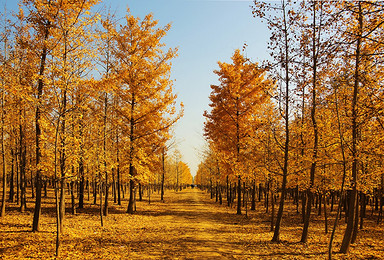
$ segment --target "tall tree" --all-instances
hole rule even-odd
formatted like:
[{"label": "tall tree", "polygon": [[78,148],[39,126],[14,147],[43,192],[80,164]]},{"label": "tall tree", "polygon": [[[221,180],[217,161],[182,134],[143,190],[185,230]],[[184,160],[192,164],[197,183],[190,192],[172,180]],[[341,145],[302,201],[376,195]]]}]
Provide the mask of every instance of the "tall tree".
[{"label": "tall tree", "polygon": [[172,82],[169,78],[171,69],[170,60],[176,56],[176,49],[163,50],[164,45],[161,41],[171,26],[167,25],[163,28],[157,28],[157,22],[150,13],[141,21],[128,11],[125,20],[125,25],[121,26],[119,30],[113,29],[112,33],[115,47],[111,52],[116,61],[111,70],[116,82],[113,92],[119,99],[119,107],[115,107],[115,111],[122,120],[121,128],[128,140],[128,145],[126,151],[129,172],[128,177],[130,184],[129,202],[127,212],[134,213],[134,196],[135,186],[139,175],[148,174],[147,158],[151,158],[150,152],[153,143],[162,132],[168,132],[169,128],[181,117],[182,113],[176,114],[175,100],[177,96],[172,91]]},{"label": "tall tree", "polygon": [[237,214],[241,214],[241,179],[245,171],[245,161],[244,152],[250,140],[251,128],[251,124],[254,120],[253,116],[267,98],[267,93],[272,84],[269,80],[265,78],[265,69],[260,68],[258,65],[251,62],[240,53],[240,50],[236,50],[232,57],[232,64],[219,62],[220,70],[214,71],[219,77],[220,85],[211,85],[212,91],[210,95],[211,105],[211,112],[204,111],[204,115],[207,119],[204,126],[205,135],[207,139],[211,140],[220,151],[224,153],[229,167],[229,171],[233,175],[237,177],[237,194],[238,192]]},{"label": "tall tree", "polygon": [[280,113],[284,126],[282,141],[280,141],[283,152],[283,158],[280,164],[282,172],[281,193],[274,233],[272,241],[277,243],[280,239],[280,231],[284,208],[284,203],[286,195],[287,184],[287,180],[289,172],[290,133],[290,115],[291,111],[290,107],[293,100],[291,95],[292,73],[292,69],[294,62],[294,56],[296,43],[295,32],[295,25],[300,16],[300,11],[295,11],[290,1],[281,0],[280,3],[270,3],[254,1],[253,12],[254,17],[258,17],[266,21],[272,33],[269,49],[270,48],[272,57],[276,63],[274,67],[277,68],[276,77],[280,87],[280,93],[278,99]]},{"label": "tall tree", "polygon": [[55,2],[50,1],[36,1],[28,0],[23,2],[24,5],[29,12],[26,18],[30,26],[35,32],[34,39],[30,41],[30,48],[38,53],[39,63],[36,92],[35,124],[35,139],[36,147],[35,151],[36,171],[35,181],[36,185],[36,195],[32,231],[39,231],[40,227],[41,201],[41,164],[40,166],[41,158],[41,117],[43,102],[43,92],[45,83],[46,71],[46,64],[48,51],[53,48],[49,41],[54,21],[57,18],[58,10],[55,6]]}]

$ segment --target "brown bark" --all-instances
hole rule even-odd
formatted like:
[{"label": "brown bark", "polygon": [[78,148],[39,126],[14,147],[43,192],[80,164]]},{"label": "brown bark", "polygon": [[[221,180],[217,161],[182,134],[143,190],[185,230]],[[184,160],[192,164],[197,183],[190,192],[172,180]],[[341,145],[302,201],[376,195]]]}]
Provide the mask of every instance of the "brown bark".
[{"label": "brown bark", "polygon": [[353,91],[352,108],[352,143],[351,147],[352,159],[352,188],[351,195],[349,203],[348,212],[348,217],[347,226],[344,235],[340,251],[342,253],[347,253],[352,239],[353,231],[356,219],[355,215],[357,196],[356,184],[357,184],[358,163],[357,152],[358,133],[359,129],[357,119],[358,116],[357,111],[357,102],[359,91],[360,75],[359,75],[361,43],[362,39],[363,22],[363,18],[361,2],[359,0],[358,5],[358,31],[355,55],[355,70]]},{"label": "brown bark", "polygon": [[[40,124],[42,99],[44,84],[43,78],[45,73],[46,60],[48,49],[45,42],[40,57],[40,64],[38,84],[37,91],[37,102],[35,116],[35,123],[36,133],[35,137],[36,145],[36,169],[37,167],[36,174],[36,195],[34,213],[32,228],[32,232],[39,231],[40,227],[41,203],[41,172],[40,168],[41,152],[40,142],[41,134],[41,128]],[[50,24],[50,21],[47,21],[46,26],[44,33],[43,41],[46,42],[48,40]]]}]

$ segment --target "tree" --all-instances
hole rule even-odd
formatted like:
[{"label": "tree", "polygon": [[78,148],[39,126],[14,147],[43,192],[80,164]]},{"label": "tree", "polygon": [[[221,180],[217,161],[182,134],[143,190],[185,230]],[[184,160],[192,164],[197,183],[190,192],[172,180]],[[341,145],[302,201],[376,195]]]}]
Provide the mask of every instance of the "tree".
[{"label": "tree", "polygon": [[253,116],[255,115],[261,104],[267,100],[267,92],[273,83],[265,78],[265,69],[260,68],[257,64],[253,64],[241,54],[237,49],[231,58],[233,63],[231,64],[219,62],[220,70],[214,71],[219,77],[220,85],[211,85],[212,91],[210,95],[211,102],[210,107],[212,108],[210,112],[205,111],[204,115],[207,119],[204,126],[205,135],[208,140],[212,141],[219,151],[223,153],[231,174],[237,176],[238,185],[237,190],[238,195],[237,214],[241,214],[241,178],[245,173],[244,152],[250,140],[251,129],[250,125],[254,120]]},{"label": "tree", "polygon": [[[382,57],[383,42],[377,40],[382,31],[384,24],[383,20],[378,18],[384,9],[382,3],[375,3],[359,1],[356,3],[344,3],[343,11],[347,13],[347,17],[348,25],[342,33],[342,38],[346,44],[346,57],[352,57],[344,61],[354,70],[350,71],[349,77],[352,83],[352,97],[350,110],[351,142],[350,147],[352,162],[350,187],[351,189],[351,196],[349,201],[348,220],[340,251],[343,253],[347,253],[350,243],[356,239],[358,218],[358,204],[357,189],[359,178],[359,169],[363,161],[362,154],[363,150],[361,145],[362,141],[363,122],[367,122],[365,105],[372,95],[376,96],[378,92],[376,92],[375,83],[370,81],[370,76],[376,71],[371,69],[375,63],[375,58]],[[348,87],[347,81],[345,86]]]},{"label": "tree", "polygon": [[11,65],[12,60],[11,53],[12,44],[11,39],[11,33],[10,22],[7,17],[6,9],[4,14],[2,14],[3,18],[2,23],[1,43],[2,43],[1,49],[0,60],[0,74],[1,88],[0,105],[1,109],[0,124],[1,151],[2,177],[3,190],[0,213],[0,217],[5,216],[6,205],[7,185],[7,169],[6,152],[7,130],[6,132],[7,120],[6,115],[8,111],[7,106],[8,106],[7,101],[11,86],[11,82],[12,78],[9,76]]},{"label": "tree", "polygon": [[[310,112],[309,111],[312,128],[312,133],[305,137],[306,141],[303,145],[301,153],[304,157],[303,160],[310,161],[310,174],[307,189],[307,197],[303,231],[302,233],[301,242],[307,243],[313,197],[315,186],[315,178],[318,165],[320,150],[324,146],[321,142],[325,137],[320,133],[322,122],[319,122],[318,107],[322,103],[322,97],[324,97],[324,91],[322,85],[326,84],[326,72],[333,57],[333,53],[336,49],[334,44],[331,39],[334,32],[335,16],[331,14],[330,7],[330,3],[325,1],[310,1],[310,4],[302,3],[302,9],[307,10],[309,18],[307,23],[305,19],[297,26],[302,27],[302,34],[300,44],[304,61],[301,65],[304,77],[302,84],[303,92],[303,102],[306,100],[304,88],[308,85],[311,97],[308,100]],[[311,145],[309,159],[304,156],[304,149],[308,151],[306,144]],[[306,111],[303,104],[302,119],[306,118]],[[301,167],[305,169],[306,165],[302,163]]]},{"label": "tree", "polygon": [[121,128],[128,141],[126,153],[129,167],[130,194],[127,212],[134,213],[134,195],[135,185],[139,176],[148,174],[148,166],[146,162],[151,156],[148,149],[161,138],[182,115],[182,111],[176,114],[175,101],[177,96],[172,93],[172,82],[169,78],[170,70],[170,60],[176,56],[176,49],[170,49],[164,52],[162,48],[164,44],[160,42],[169,29],[170,25],[156,29],[157,23],[151,14],[146,16],[142,21],[130,14],[129,9],[125,19],[126,24],[118,29],[112,29],[113,39],[116,47],[111,51],[116,62],[112,67],[112,73],[116,83],[112,92],[119,98],[119,107],[115,107],[115,112],[121,119]]},{"label": "tree", "polygon": [[279,241],[280,230],[284,207],[284,202],[286,194],[287,184],[287,180],[289,172],[290,133],[290,106],[293,100],[290,94],[292,81],[292,67],[294,63],[294,58],[296,40],[295,35],[295,22],[300,16],[300,11],[295,11],[291,2],[283,0],[278,4],[272,4],[254,1],[253,12],[254,17],[258,17],[266,21],[272,33],[270,44],[271,56],[276,62],[275,67],[277,71],[275,75],[278,81],[285,85],[280,87],[280,91],[278,98],[279,111],[284,125],[283,136],[281,136],[282,141],[279,142],[284,154],[281,165],[282,174],[281,195],[274,233],[272,240],[274,243]]},{"label": "tree", "polygon": [[36,194],[34,214],[32,229],[32,231],[39,231],[40,225],[41,203],[41,170],[40,166],[41,156],[41,110],[43,103],[43,91],[45,83],[46,71],[46,62],[49,49],[53,48],[49,41],[49,39],[53,25],[53,23],[57,17],[57,9],[53,8],[55,3],[51,1],[35,1],[29,0],[24,2],[24,4],[29,13],[26,20],[31,24],[29,25],[35,32],[34,39],[30,41],[30,48],[37,53],[40,60],[37,77],[36,100],[35,125],[36,130],[35,135],[36,149],[35,153],[36,169]]}]

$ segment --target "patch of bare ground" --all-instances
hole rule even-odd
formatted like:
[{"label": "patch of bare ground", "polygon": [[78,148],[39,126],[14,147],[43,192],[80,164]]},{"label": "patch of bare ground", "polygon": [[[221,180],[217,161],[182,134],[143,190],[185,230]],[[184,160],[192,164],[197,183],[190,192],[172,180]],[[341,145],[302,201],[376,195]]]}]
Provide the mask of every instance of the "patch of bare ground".
[{"label": "patch of bare ground", "polygon": [[[125,214],[127,201],[123,201],[123,206],[118,206],[111,201],[110,213],[104,220],[104,227],[100,226],[99,210],[97,205],[87,204],[85,209],[74,215],[67,213],[65,219],[65,233],[62,237],[62,244],[59,259],[326,259],[329,235],[324,232],[324,217],[314,215],[307,244],[299,243],[301,232],[300,215],[296,213],[296,209],[288,201],[282,227],[280,243],[270,243],[273,234],[270,230],[270,215],[266,213],[262,204],[258,202],[256,211],[248,211],[248,216],[235,214],[235,210],[216,203],[204,192],[197,189],[187,189],[180,192],[166,191],[165,203],[160,202],[157,192],[151,196],[152,203],[137,201],[137,212],[133,215]],[[55,220],[53,196],[44,199],[40,233],[30,233],[33,214],[31,210],[20,214],[15,205],[11,204],[5,217],[0,219],[0,259],[54,259],[55,245]],[[383,224],[377,226],[372,217],[365,220],[365,228],[359,232],[357,244],[352,245],[348,255],[334,254],[334,259],[384,259]],[[339,249],[345,224],[341,219],[341,225],[338,229],[334,244],[335,252]],[[332,223],[335,218],[331,215]],[[29,207],[33,206],[30,200]]]}]

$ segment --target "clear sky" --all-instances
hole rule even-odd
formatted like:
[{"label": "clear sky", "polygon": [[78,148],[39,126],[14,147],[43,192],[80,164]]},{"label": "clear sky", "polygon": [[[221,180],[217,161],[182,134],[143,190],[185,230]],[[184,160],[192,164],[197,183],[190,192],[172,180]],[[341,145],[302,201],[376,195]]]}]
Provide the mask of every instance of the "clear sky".
[{"label": "clear sky", "polygon": [[[252,17],[251,7],[253,1],[237,0],[133,0],[104,0],[101,5],[111,6],[111,11],[116,10],[117,17],[123,17],[129,7],[133,15],[142,18],[149,13],[153,13],[154,19],[158,20],[160,27],[172,22],[172,28],[163,41],[168,47],[179,47],[178,57],[173,61],[172,77],[174,81],[174,89],[178,96],[178,101],[184,103],[185,107],[184,117],[178,122],[175,131],[178,147],[183,157],[183,161],[187,163],[191,170],[192,175],[195,175],[200,159],[199,155],[204,145],[203,130],[203,112],[209,109],[210,84],[218,84],[217,76],[212,72],[218,68],[217,61],[230,62],[230,58],[233,54],[235,49],[242,49],[245,42],[248,46],[245,52],[246,56],[253,61],[258,62],[269,58],[267,51],[267,42],[270,36],[265,24],[258,19]],[[7,2],[7,9],[14,9],[18,1],[14,0],[0,0],[1,10]]]},{"label": "clear sky", "polygon": [[151,11],[161,26],[171,22],[172,27],[164,41],[170,47],[179,47],[179,56],[173,61],[172,77],[175,81],[174,87],[179,99],[185,106],[185,113],[183,118],[178,122],[175,131],[178,148],[183,156],[183,160],[189,165],[192,175],[196,173],[198,165],[201,159],[199,155],[204,146],[203,129],[203,111],[209,109],[210,84],[218,84],[218,77],[212,72],[218,68],[217,61],[224,61],[229,62],[236,48],[242,49],[245,42],[248,46],[244,54],[253,61],[259,62],[269,58],[267,51],[267,42],[269,38],[269,33],[265,24],[252,17],[251,7],[252,1],[244,1],[236,0],[232,1],[184,0],[138,0],[118,1],[110,1],[112,8],[116,7],[120,10],[124,10],[128,5],[133,15],[142,17]]}]

